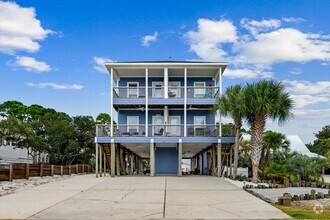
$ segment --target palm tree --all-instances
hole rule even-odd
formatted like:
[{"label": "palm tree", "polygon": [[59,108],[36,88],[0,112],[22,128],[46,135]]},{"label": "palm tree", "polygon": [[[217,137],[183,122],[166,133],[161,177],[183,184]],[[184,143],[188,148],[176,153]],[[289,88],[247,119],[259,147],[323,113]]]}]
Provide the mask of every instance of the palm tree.
[{"label": "palm tree", "polygon": [[265,164],[267,160],[268,165],[270,164],[271,154],[271,149],[274,153],[276,152],[280,149],[288,149],[290,144],[290,141],[287,140],[285,135],[281,133],[272,131],[266,131],[264,134],[263,143],[262,156],[260,164],[266,165]]},{"label": "palm tree", "polygon": [[287,120],[293,116],[291,110],[293,106],[293,101],[285,90],[285,86],[282,82],[270,81],[263,80],[256,83],[248,84],[245,89],[244,95],[247,112],[247,120],[251,127],[251,158],[252,164],[253,182],[257,183],[258,179],[259,164],[260,160],[262,151],[263,136],[266,124],[267,119],[278,120],[278,124],[284,124]]},{"label": "palm tree", "polygon": [[244,91],[241,85],[234,85],[236,86],[231,86],[227,88],[225,94],[219,98],[218,102],[214,109],[215,110],[219,110],[221,115],[225,116],[229,116],[234,119],[235,135],[235,140],[234,157],[234,161],[233,178],[235,178],[237,174],[238,161],[239,153],[239,146],[240,130],[242,126],[242,120],[245,115],[244,93],[242,92]]}]

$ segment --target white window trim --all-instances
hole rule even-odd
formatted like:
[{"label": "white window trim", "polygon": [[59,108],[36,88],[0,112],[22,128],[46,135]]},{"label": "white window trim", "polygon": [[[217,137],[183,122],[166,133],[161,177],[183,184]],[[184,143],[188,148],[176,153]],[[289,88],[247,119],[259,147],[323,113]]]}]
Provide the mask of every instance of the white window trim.
[{"label": "white window trim", "polygon": [[[130,126],[134,126],[132,127],[136,126],[137,128],[137,132],[139,132],[139,125],[138,127],[139,123],[139,116],[127,116],[127,132],[129,132],[129,130]],[[129,118],[134,118],[132,117],[137,118],[137,124],[134,124],[130,125],[129,122]]]},{"label": "white window trim", "polygon": [[136,84],[137,85],[136,90],[137,92],[136,93],[137,99],[139,96],[139,82],[127,82],[127,98],[129,98],[129,89],[130,89],[129,85],[132,84]]},{"label": "white window trim", "polygon": [[196,126],[201,125],[203,125],[203,124],[195,124],[195,120],[196,121],[195,119],[198,117],[203,117],[204,118],[203,122],[204,120],[204,126],[205,124],[206,126],[206,116],[194,116],[194,126],[198,125]]},{"label": "white window trim", "polygon": [[[162,87],[162,91],[164,91],[164,82],[162,81],[156,81],[152,82],[152,98],[162,98],[160,97],[156,97],[155,93],[156,89],[155,90],[156,84],[163,86]],[[163,98],[163,95],[162,96]]]},{"label": "white window trim", "polygon": [[[205,92],[206,82],[194,82],[194,87],[196,87],[198,86],[196,86],[197,83],[199,83],[203,84],[204,89],[198,88],[197,88],[197,90],[196,89],[194,88],[194,98],[198,98],[196,95],[200,93],[196,93],[196,91],[199,90],[203,90],[203,95],[205,95]],[[201,87],[199,86],[198,87]]]},{"label": "white window trim", "polygon": [[[171,116],[170,115],[168,121],[170,122],[170,117],[175,117],[177,118],[178,116],[179,120],[179,124],[177,125],[181,125],[181,116],[179,115],[173,115]],[[179,129],[178,129],[180,136],[181,134],[181,126],[178,126]],[[170,125],[172,124],[168,124]]]},{"label": "white window trim", "polygon": [[178,86],[177,91],[178,89],[178,97],[181,98],[181,82],[179,81],[169,81],[169,86],[171,90],[172,85],[170,84],[177,84]]}]

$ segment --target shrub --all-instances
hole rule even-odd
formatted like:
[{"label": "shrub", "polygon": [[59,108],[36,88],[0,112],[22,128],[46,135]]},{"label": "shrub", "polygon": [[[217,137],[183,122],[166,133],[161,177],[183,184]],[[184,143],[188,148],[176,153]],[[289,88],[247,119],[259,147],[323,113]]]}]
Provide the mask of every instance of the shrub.
[{"label": "shrub", "polygon": [[285,165],[277,164],[273,162],[271,162],[269,166],[264,169],[264,173],[265,177],[266,177],[274,183],[281,182],[282,182],[285,177],[288,177],[288,173]]}]

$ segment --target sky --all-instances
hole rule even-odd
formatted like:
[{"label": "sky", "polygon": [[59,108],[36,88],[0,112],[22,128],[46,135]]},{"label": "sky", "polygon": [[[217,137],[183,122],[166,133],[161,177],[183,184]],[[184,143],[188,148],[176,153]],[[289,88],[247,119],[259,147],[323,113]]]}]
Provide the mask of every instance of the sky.
[{"label": "sky", "polygon": [[287,134],[298,134],[306,144],[315,139],[313,134],[330,122],[330,25],[330,2],[321,0],[277,1],[234,1],[230,0],[214,1],[104,1],[89,1],[85,0],[75,1],[60,0],[54,1],[0,1],[0,103],[9,100],[18,100],[27,105],[35,104],[65,112],[72,116],[79,115],[91,115],[95,117],[102,112],[109,112],[109,77],[103,65],[105,61],[176,60],[220,61],[229,63],[223,77],[223,90],[230,85],[249,83],[263,79],[270,79],[283,81],[295,102],[293,112],[295,117],[283,126],[278,126],[277,122],[267,121],[267,128]]}]

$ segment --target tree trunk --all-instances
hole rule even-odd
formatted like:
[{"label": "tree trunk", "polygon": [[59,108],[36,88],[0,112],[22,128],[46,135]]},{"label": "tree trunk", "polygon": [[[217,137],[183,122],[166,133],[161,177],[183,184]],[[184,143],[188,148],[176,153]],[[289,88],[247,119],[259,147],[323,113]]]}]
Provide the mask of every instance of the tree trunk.
[{"label": "tree trunk", "polygon": [[240,142],[239,144],[240,128],[242,126],[239,126],[237,127],[236,128],[235,144],[234,151],[234,165],[233,174],[233,178],[234,180],[237,175],[238,162],[239,156],[239,150]]},{"label": "tree trunk", "polygon": [[252,179],[253,183],[257,183],[258,182],[258,178],[259,164],[256,164],[252,163],[252,170],[253,178]]},{"label": "tree trunk", "polygon": [[252,124],[251,129],[251,156],[253,175],[253,183],[257,183],[259,178],[258,177],[259,164],[261,157],[262,150],[263,136],[266,123],[266,116],[264,115],[256,115]]}]

